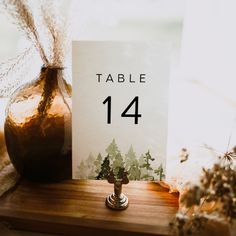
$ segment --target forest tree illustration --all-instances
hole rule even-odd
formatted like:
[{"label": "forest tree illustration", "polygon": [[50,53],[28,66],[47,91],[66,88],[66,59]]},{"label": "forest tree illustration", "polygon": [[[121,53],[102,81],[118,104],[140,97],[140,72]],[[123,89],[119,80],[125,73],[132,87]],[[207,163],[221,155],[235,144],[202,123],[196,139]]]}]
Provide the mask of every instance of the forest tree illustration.
[{"label": "forest tree illustration", "polygon": [[155,159],[151,154],[148,149],[146,153],[142,154],[138,157],[135,152],[132,145],[130,147],[125,155],[122,155],[115,140],[114,138],[105,150],[106,154],[104,157],[100,152],[95,157],[91,152],[86,160],[82,160],[78,166],[77,173],[77,177],[80,179],[106,179],[110,172],[113,171],[114,175],[118,175],[121,168],[126,170],[128,172],[128,176],[129,180],[162,180],[165,176],[163,166],[161,163],[156,170],[153,166],[153,163]]}]

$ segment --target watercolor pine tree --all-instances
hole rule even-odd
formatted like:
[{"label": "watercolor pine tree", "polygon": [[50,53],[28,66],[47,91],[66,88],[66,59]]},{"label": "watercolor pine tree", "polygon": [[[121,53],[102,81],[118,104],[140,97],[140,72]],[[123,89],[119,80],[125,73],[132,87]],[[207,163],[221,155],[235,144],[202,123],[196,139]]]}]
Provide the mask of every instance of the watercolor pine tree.
[{"label": "watercolor pine tree", "polygon": [[115,139],[112,140],[112,141],[105,151],[106,151],[106,152],[109,156],[110,157],[110,161],[113,161],[118,153],[120,153],[120,152],[117,145],[115,141]]},{"label": "watercolor pine tree", "polygon": [[161,181],[162,181],[163,178],[165,178],[164,170],[162,164],[158,167],[159,168],[155,170],[154,173],[158,175],[157,176],[160,182]]},{"label": "watercolor pine tree", "polygon": [[102,157],[101,153],[99,153],[93,164],[94,164],[95,168],[95,172],[96,176],[100,173],[101,169],[101,165],[103,161],[103,157]]},{"label": "watercolor pine tree", "polygon": [[131,165],[129,169],[128,168],[129,178],[131,180],[140,180],[141,178],[141,171],[138,160],[135,160]]},{"label": "watercolor pine tree", "polygon": [[145,154],[144,158],[144,162],[146,162],[142,165],[142,169],[143,167],[146,171],[146,174],[142,177],[146,180],[153,180],[154,178],[154,177],[150,175],[153,170],[153,168],[151,166],[150,161],[154,161],[155,160],[151,155],[149,151]]},{"label": "watercolor pine tree", "polygon": [[119,172],[119,169],[124,167],[124,161],[122,156],[120,152],[119,152],[116,156],[113,162],[112,167],[113,171],[115,175]]},{"label": "watercolor pine tree", "polygon": [[131,166],[135,164],[136,160],[136,155],[133,149],[132,145],[131,145],[128,151],[125,156],[125,167],[128,171],[129,170]]},{"label": "watercolor pine tree", "polygon": [[144,155],[142,153],[138,160],[139,163],[140,173],[141,171],[140,176],[140,180],[143,180],[145,175],[146,175],[146,169],[143,167],[145,163]]},{"label": "watercolor pine tree", "polygon": [[79,166],[78,165],[77,176],[79,179],[86,179],[87,177],[86,172],[87,174],[87,169],[85,164],[83,160],[82,160]]},{"label": "watercolor pine tree", "polygon": [[106,156],[102,164],[101,165],[101,170],[96,178],[96,179],[100,180],[107,179],[110,173],[111,169],[110,164],[109,156],[110,155]]},{"label": "watercolor pine tree", "polygon": [[85,162],[85,163],[87,170],[88,175],[88,179],[94,179],[95,177],[96,176],[94,163],[95,159],[92,153],[90,153],[88,157]]},{"label": "watercolor pine tree", "polygon": [[[129,175],[129,179],[132,180],[140,180],[141,178],[141,170],[139,162],[137,159],[137,158],[132,145],[131,145],[126,155],[125,156],[125,167],[128,171]],[[144,162],[143,163],[144,165]]]}]

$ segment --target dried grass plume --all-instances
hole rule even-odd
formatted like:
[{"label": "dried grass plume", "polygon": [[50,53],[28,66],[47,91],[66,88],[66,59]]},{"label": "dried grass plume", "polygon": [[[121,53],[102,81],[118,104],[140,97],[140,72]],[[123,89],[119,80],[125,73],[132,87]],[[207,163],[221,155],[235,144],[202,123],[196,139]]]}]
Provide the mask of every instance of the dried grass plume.
[{"label": "dried grass plume", "polygon": [[[0,0],[1,5],[3,9],[12,20],[17,27],[26,37],[32,44],[32,47],[30,47],[16,57],[6,62],[0,64],[0,97],[6,95],[7,95],[8,91],[17,86],[17,81],[11,81],[12,74],[14,74],[28,58],[32,50],[31,50],[33,46],[38,53],[45,67],[63,67],[64,59],[64,51],[66,40],[66,35],[65,22],[58,22],[59,14],[55,14],[54,2],[50,0],[46,1],[39,1],[38,6],[37,6],[40,11],[41,16],[34,17],[34,13],[30,7],[28,0]],[[45,46],[43,43],[43,38],[41,34],[42,32],[39,30],[41,25],[46,33],[47,40],[46,38],[47,43]],[[49,50],[45,49],[49,48]]]}]

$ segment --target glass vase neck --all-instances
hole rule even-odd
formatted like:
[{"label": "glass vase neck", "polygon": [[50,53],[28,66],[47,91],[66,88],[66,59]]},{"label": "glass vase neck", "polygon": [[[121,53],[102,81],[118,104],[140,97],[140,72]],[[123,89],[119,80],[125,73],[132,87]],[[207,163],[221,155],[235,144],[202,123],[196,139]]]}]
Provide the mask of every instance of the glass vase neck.
[{"label": "glass vase neck", "polygon": [[66,67],[52,66],[47,66],[43,65],[41,68],[41,71],[44,72],[46,70],[53,70],[58,71],[66,69],[64,68]]}]

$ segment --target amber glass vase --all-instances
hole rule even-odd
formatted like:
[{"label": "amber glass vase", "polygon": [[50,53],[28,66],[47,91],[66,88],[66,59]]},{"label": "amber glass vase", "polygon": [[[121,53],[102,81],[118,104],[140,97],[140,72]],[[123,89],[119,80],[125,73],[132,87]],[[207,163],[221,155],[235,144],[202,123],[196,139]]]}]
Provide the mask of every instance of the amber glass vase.
[{"label": "amber glass vase", "polygon": [[7,107],[6,113],[5,130],[5,137],[8,153],[12,162],[16,169],[22,176],[34,181],[50,182],[59,181],[65,179],[70,179],[72,175],[72,148],[71,125],[71,86],[66,81],[64,77],[64,69],[55,67],[42,67],[40,74],[36,80],[18,89],[12,96]]}]

